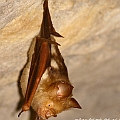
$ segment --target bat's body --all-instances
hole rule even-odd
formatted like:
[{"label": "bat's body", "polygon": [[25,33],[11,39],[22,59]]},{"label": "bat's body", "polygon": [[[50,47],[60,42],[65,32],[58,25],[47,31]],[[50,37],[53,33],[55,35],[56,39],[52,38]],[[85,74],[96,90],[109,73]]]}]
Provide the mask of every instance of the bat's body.
[{"label": "bat's body", "polygon": [[21,83],[22,91],[25,97],[25,101],[23,105],[22,110],[19,115],[24,111],[30,110],[31,105],[36,112],[36,114],[44,119],[46,119],[52,116],[57,116],[57,114],[63,111],[73,107],[74,108],[81,108],[77,101],[73,98],[72,97],[72,93],[73,87],[69,81],[67,69],[58,47],[59,44],[54,40],[53,36],[62,37],[59,33],[56,32],[52,24],[51,18],[49,13],[48,4],[48,0],[44,0],[44,8],[43,19],[41,27],[40,35],[35,38],[35,42],[32,47],[32,49],[30,52],[31,55],[29,61],[24,70],[21,79]]}]

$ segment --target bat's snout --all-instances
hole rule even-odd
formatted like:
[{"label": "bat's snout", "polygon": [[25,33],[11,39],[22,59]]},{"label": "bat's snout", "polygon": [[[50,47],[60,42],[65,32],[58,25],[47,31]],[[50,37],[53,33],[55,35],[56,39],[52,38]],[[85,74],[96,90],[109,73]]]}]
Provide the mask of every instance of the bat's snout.
[{"label": "bat's snout", "polygon": [[46,108],[38,108],[37,114],[39,115],[37,116],[40,116],[44,119],[49,119],[47,118],[54,116],[52,117],[57,117],[57,116],[54,109],[50,109],[45,107]]}]

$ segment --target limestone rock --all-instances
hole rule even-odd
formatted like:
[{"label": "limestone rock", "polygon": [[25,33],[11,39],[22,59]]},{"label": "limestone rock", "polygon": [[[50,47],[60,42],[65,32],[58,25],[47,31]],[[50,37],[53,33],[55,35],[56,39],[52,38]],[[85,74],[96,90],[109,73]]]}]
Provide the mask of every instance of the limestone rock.
[{"label": "limestone rock", "polygon": [[[74,94],[75,96],[82,106],[83,110],[72,110],[64,112],[59,114],[57,118],[51,118],[49,119],[61,120],[59,119],[77,120],[80,118],[120,118],[120,114],[119,113],[120,109],[119,105],[120,105],[120,47],[120,1],[118,0],[55,0],[49,0],[49,6],[53,24],[57,31],[62,34],[65,38],[56,38],[57,42],[61,44],[60,50],[63,55],[69,71],[69,75],[72,82],[74,86]],[[43,0],[1,0],[0,3],[0,120],[17,120],[29,120],[29,113],[24,113],[20,118],[16,118],[19,111],[16,110],[21,97],[19,93],[19,85],[17,85],[21,69],[23,68],[26,62],[27,58],[27,53],[29,49],[32,39],[39,33],[42,17],[42,8]]]}]

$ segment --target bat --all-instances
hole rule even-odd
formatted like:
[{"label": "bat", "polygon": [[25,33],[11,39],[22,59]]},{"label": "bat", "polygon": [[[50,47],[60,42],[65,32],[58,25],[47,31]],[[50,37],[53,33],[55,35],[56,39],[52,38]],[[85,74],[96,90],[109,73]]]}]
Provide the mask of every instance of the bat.
[{"label": "bat", "polygon": [[22,112],[27,111],[32,107],[35,111],[36,112],[39,119],[47,119],[52,116],[56,118],[57,114],[63,111],[67,110],[71,108],[77,108],[81,109],[81,107],[77,101],[72,97],[72,93],[73,87],[69,80],[67,68],[64,62],[64,60],[58,48],[59,44],[55,41],[54,36],[58,37],[62,37],[54,28],[51,19],[48,6],[48,0],[44,0],[43,9],[44,9],[43,14],[43,19],[42,21],[40,33],[35,37],[35,41],[32,46],[32,50],[28,63],[23,71],[20,82],[21,84],[22,92],[25,98],[24,103],[22,106],[22,109],[18,116],[19,117],[20,116]]}]

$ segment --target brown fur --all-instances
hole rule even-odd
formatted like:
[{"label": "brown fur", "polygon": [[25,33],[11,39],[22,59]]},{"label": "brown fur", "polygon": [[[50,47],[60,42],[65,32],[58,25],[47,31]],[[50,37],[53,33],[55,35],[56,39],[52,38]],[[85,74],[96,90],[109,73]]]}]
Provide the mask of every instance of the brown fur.
[{"label": "brown fur", "polygon": [[46,119],[52,116],[56,117],[58,113],[59,113],[70,108],[81,108],[77,101],[73,98],[72,97],[72,93],[73,87],[70,82],[68,76],[67,68],[64,62],[64,60],[58,48],[58,44],[51,35],[53,35],[59,37],[63,37],[58,33],[56,32],[52,24],[52,23],[49,12],[48,5],[48,0],[44,0],[44,6],[43,21],[42,23],[40,35],[37,36],[35,40],[36,43],[32,46],[32,49],[30,53],[30,59],[23,72],[23,74],[21,78],[21,86],[23,94],[25,97],[25,101],[23,105],[22,110],[19,115],[24,111],[30,110],[30,106],[32,106],[35,111],[36,111],[37,115],[43,119]]}]

